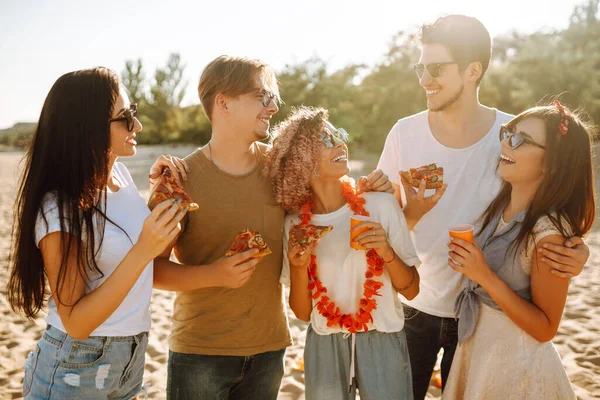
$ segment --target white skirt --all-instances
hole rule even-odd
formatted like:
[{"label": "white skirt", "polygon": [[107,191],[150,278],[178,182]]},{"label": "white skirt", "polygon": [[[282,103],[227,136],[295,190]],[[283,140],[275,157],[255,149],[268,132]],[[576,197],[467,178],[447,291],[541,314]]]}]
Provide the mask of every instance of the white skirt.
[{"label": "white skirt", "polygon": [[540,343],[515,324],[506,314],[480,303],[479,319],[473,335],[457,348],[448,379],[443,394],[443,399],[504,399],[525,400],[576,399],[575,395],[558,353],[552,342]]}]

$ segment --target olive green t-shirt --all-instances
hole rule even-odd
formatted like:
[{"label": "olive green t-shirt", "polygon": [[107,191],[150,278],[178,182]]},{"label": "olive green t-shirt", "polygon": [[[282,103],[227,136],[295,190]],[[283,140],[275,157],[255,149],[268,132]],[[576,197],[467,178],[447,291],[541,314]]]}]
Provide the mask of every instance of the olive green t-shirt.
[{"label": "olive green t-shirt", "polygon": [[234,176],[221,171],[198,149],[186,158],[190,171],[184,186],[187,192],[200,208],[186,216],[182,231],[174,248],[176,256],[181,263],[190,265],[211,263],[224,256],[240,230],[250,228],[260,233],[265,239],[272,253],[259,262],[253,275],[245,285],[237,289],[214,287],[178,293],[174,303],[172,332],[169,341],[170,349],[175,352],[192,354],[246,356],[282,349],[291,344],[287,320],[285,313],[282,286],[279,281],[282,267],[282,235],[284,219],[284,211],[275,200],[270,182],[263,176],[265,144],[259,144],[259,161],[252,171],[244,175]]}]

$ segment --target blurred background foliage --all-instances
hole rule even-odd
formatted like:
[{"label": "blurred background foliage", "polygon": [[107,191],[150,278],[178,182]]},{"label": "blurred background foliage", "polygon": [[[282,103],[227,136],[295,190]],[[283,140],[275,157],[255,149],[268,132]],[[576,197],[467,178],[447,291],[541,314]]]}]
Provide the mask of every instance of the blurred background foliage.
[{"label": "blurred background foliage", "polygon": [[[574,8],[568,28],[561,30],[546,30],[524,35],[516,31],[494,38],[492,62],[480,89],[480,99],[483,104],[511,113],[516,113],[561,94],[561,101],[575,108],[583,108],[595,123],[600,122],[600,35],[599,0],[590,0]],[[375,65],[349,65],[333,72],[322,59],[315,58],[286,66],[278,72],[281,93],[285,103],[274,117],[274,124],[284,119],[292,107],[303,104],[328,108],[334,125],[342,126],[351,133],[353,144],[366,151],[380,151],[388,132],[398,119],[423,110],[425,106],[425,97],[411,66],[419,59],[419,50],[413,33],[400,31],[391,39],[387,51]],[[153,75],[146,71],[142,59],[128,60],[120,75],[132,101],[139,103],[140,119],[144,126],[143,133],[138,136],[138,142],[146,144],[179,143],[205,144],[210,138],[211,127],[200,105],[181,106],[188,82],[183,81],[185,66],[177,52],[169,55],[165,66],[156,70]],[[24,147],[36,124],[19,123],[12,128],[0,131],[0,146]]]}]

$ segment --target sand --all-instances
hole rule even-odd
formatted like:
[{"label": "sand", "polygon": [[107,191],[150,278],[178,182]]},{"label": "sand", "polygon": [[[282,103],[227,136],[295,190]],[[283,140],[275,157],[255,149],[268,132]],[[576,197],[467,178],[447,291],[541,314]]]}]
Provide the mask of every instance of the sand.
[{"label": "sand", "polygon": [[[560,328],[554,340],[576,393],[580,399],[600,399],[600,250],[600,233],[594,232],[586,239],[592,250],[592,256],[583,273],[572,281],[566,308]],[[8,277],[7,260],[10,243],[10,233],[13,215],[13,206],[17,188],[18,163],[23,153],[0,153],[0,253],[0,313],[2,317],[0,328],[0,399],[20,399],[24,360],[29,351],[33,350],[45,327],[44,314],[40,314],[35,321],[30,322],[12,312],[6,298],[6,284]],[[153,399],[165,399],[168,339],[174,293],[154,290],[152,302],[152,325],[147,353],[144,381],[147,388],[147,397]],[[286,350],[285,373],[280,392],[279,399],[304,399],[304,374],[295,368],[303,353],[307,323],[296,320],[290,310],[289,317],[294,344]],[[145,177],[152,161],[162,152],[178,155],[186,155],[193,148],[180,146],[165,148],[141,148],[139,154],[128,160],[123,160],[131,171],[142,194],[146,196]],[[427,398],[440,398],[440,391],[432,386]],[[354,172],[360,172],[366,165],[356,161],[353,166]],[[372,168],[367,162],[367,168]]]}]

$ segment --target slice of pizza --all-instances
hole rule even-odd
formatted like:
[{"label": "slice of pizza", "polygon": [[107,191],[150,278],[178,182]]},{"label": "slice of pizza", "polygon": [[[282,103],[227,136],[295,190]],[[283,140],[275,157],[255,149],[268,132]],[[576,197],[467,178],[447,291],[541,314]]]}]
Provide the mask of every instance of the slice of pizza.
[{"label": "slice of pizza", "polygon": [[257,232],[251,229],[244,229],[238,233],[230,249],[226,254],[226,256],[230,256],[255,248],[259,250],[259,252],[251,258],[256,258],[263,257],[272,253],[263,237]]},{"label": "slice of pizza", "polygon": [[435,189],[441,187],[443,184],[443,178],[444,172],[442,167],[438,167],[435,162],[434,163],[417,168],[412,168],[408,171],[400,171],[400,174],[414,187],[418,188],[421,180],[425,179],[426,183],[426,189]]},{"label": "slice of pizza", "polygon": [[180,210],[187,206],[189,207],[187,212],[196,210],[200,207],[197,203],[193,202],[189,195],[185,191],[183,187],[177,183],[169,168],[164,168],[164,169],[159,178],[155,180],[148,204],[149,208],[152,209],[161,202],[172,199],[181,200],[181,203],[179,207]]},{"label": "slice of pizza", "polygon": [[318,226],[310,224],[304,225],[296,225],[292,224],[289,235],[290,239],[290,245],[298,248],[298,255],[302,256],[307,250],[315,248],[321,238],[323,237],[333,229],[333,226]]}]

